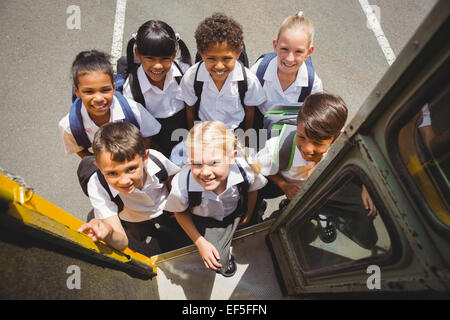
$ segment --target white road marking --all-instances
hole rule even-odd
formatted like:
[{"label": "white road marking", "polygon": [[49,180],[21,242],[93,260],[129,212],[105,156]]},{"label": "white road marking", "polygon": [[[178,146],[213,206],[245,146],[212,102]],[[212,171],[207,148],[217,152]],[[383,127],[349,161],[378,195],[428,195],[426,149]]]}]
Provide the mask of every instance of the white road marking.
[{"label": "white road marking", "polygon": [[112,62],[115,72],[116,70],[117,60],[121,57],[122,53],[123,31],[124,31],[125,17],[126,10],[127,0],[116,0],[116,10],[114,26],[111,54],[112,58]]},{"label": "white road marking", "polygon": [[382,29],[380,24],[369,3],[368,0],[358,0],[367,18],[368,23],[373,31],[389,65],[391,65],[395,61],[396,57]]}]

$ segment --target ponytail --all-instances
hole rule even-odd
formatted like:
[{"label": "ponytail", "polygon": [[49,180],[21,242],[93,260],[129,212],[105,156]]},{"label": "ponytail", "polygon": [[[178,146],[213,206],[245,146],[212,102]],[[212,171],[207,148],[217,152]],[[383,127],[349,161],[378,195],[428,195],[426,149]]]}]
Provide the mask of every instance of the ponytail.
[{"label": "ponytail", "polygon": [[249,161],[249,160],[244,149],[239,142],[236,136],[235,137],[235,142],[237,151],[241,153],[246,161],[248,163],[252,170],[256,175],[260,173],[262,168],[262,166],[259,162]]},{"label": "ponytail", "polygon": [[180,61],[191,66],[192,64],[191,56],[188,48],[183,40],[179,39],[177,40],[180,51]]},{"label": "ponytail", "polygon": [[138,68],[139,64],[138,65],[135,61],[134,46],[136,42],[136,39],[134,34],[133,36],[129,41],[128,43],[126,52],[127,56],[127,70],[128,74],[129,74]]}]

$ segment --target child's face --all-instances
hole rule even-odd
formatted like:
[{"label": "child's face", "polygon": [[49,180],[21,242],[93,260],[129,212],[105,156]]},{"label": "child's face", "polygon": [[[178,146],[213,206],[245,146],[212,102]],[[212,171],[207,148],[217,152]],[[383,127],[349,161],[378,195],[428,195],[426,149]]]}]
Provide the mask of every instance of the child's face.
[{"label": "child's face", "polygon": [[239,58],[240,52],[237,52],[226,43],[228,42],[222,42],[211,46],[200,54],[205,64],[207,70],[211,76],[214,82],[218,82],[223,83],[227,78],[230,72],[234,69],[237,59]]},{"label": "child's face", "polygon": [[226,155],[223,149],[206,145],[204,145],[200,148],[193,148],[191,151],[191,171],[195,181],[201,185],[205,190],[214,192],[217,194],[221,194],[226,188],[229,169],[229,165],[235,161],[236,151],[231,157]]},{"label": "child's face", "polygon": [[155,85],[159,85],[164,84],[165,78],[167,74],[170,70],[172,64],[175,59],[175,54],[172,56],[162,57],[150,56],[146,56],[140,55],[136,49],[136,56],[139,62],[141,62],[143,68],[151,84]]},{"label": "child's face", "polygon": [[147,150],[144,158],[140,155],[136,155],[133,160],[129,161],[119,162],[112,160],[110,152],[102,152],[96,161],[96,165],[101,171],[109,185],[121,193],[126,194],[131,194],[136,189],[142,189],[145,181],[144,167],[148,161],[148,154],[149,150]]},{"label": "child's face", "polygon": [[323,154],[325,154],[331,145],[334,141],[334,138],[329,139],[325,140],[314,140],[308,137],[305,132],[303,125],[299,124],[297,128],[297,134],[296,132],[295,142],[298,149],[301,153],[302,157],[307,161],[313,161],[317,164],[322,158]]},{"label": "child's face", "polygon": [[112,104],[115,89],[110,77],[108,74],[101,70],[97,70],[93,71],[90,71],[78,77],[78,88],[74,85],[74,91],[77,97],[81,99],[91,118],[98,118],[107,115]]},{"label": "child's face", "polygon": [[301,29],[297,28],[292,28],[282,31],[278,40],[273,40],[273,44],[274,50],[277,54],[278,64],[278,72],[289,74],[296,75],[303,62],[307,60],[314,50],[314,46],[312,45],[308,48],[309,39],[305,32]]}]

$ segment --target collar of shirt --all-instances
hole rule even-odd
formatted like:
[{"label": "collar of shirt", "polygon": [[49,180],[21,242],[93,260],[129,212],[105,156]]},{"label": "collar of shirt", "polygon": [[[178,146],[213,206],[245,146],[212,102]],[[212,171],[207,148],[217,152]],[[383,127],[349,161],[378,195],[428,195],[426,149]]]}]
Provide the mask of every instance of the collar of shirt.
[{"label": "collar of shirt", "polygon": [[[125,116],[121,107],[120,108],[120,104],[115,96],[114,95],[113,100],[110,109],[111,114],[110,118],[110,122],[120,121],[125,119]],[[87,129],[98,128],[98,127],[90,117],[84,104],[82,104],[81,113],[83,121],[83,124],[86,130]]]},{"label": "collar of shirt", "polygon": [[[274,82],[279,81],[277,73],[278,65],[278,60],[279,59],[275,58],[270,61],[270,62],[264,75],[264,80],[267,81]],[[300,87],[307,87],[308,85],[308,75],[307,68],[305,63],[302,63],[301,67],[299,68],[295,82],[294,81],[295,86]]]},{"label": "collar of shirt", "polygon": [[[140,65],[137,71],[137,74],[140,86],[143,94],[152,89],[153,89],[155,93],[161,93],[162,91],[157,87],[151,84],[148,78],[143,69],[142,65]],[[170,79],[170,81],[165,81],[164,84],[164,91],[175,81],[174,77],[180,76],[182,75],[177,67],[176,67],[173,62],[169,71],[166,75],[166,79]]]},{"label": "collar of shirt", "polygon": [[[157,165],[149,158],[147,164],[144,168],[147,174],[146,180],[142,189],[142,191],[146,189],[149,185],[153,184],[155,181],[153,176],[160,171],[161,171],[161,168]],[[119,191],[118,191],[108,184],[109,187],[114,198],[115,197],[119,194]]]},{"label": "collar of shirt", "polygon": [[[223,194],[229,189],[233,186],[234,186],[244,181],[244,180],[237,164],[235,162],[229,166],[229,171],[227,181],[227,185],[225,191],[221,194]],[[197,182],[193,177],[191,172],[191,175],[189,181],[189,191],[198,192],[204,192],[207,197],[213,200],[217,199],[220,195],[216,195],[214,192],[210,191],[205,191],[203,187],[199,184]]]}]

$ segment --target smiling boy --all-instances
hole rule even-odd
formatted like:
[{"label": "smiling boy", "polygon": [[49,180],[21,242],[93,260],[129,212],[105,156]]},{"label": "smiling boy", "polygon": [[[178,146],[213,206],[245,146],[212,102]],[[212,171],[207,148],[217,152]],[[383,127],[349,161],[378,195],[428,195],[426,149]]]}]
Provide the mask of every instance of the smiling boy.
[{"label": "smiling boy", "polygon": [[[156,150],[146,150],[139,130],[132,124],[125,122],[107,123],[99,129],[94,137],[93,148],[95,159],[94,165],[100,169],[92,175],[87,184],[87,191],[96,216],[78,230],[87,234],[95,241],[102,240],[118,250],[123,250],[128,247],[134,250],[149,255],[173,249],[175,247],[173,234],[177,232],[177,223],[164,210],[168,195],[167,181],[180,169]],[[142,247],[148,236],[152,237],[152,249],[147,248],[142,252]],[[123,204],[121,211],[114,197],[119,197]],[[109,192],[101,183],[102,175],[106,181]],[[165,171],[165,175],[160,174]]]},{"label": "smiling boy", "polygon": [[[176,97],[185,102],[188,125],[188,129],[192,128],[195,120],[208,121],[217,120],[223,122],[232,130],[240,127],[246,129],[253,128],[254,108],[265,101],[265,95],[257,78],[251,71],[239,63],[238,59],[243,49],[244,44],[242,27],[231,18],[219,13],[215,13],[201,22],[195,33],[197,48],[202,60],[188,69],[183,77],[180,86],[181,90]],[[240,84],[247,87],[241,101]],[[199,83],[201,87],[199,97],[196,91]]]},{"label": "smiling boy", "polygon": [[282,155],[278,153],[279,141],[279,137],[274,137],[268,140],[265,146],[257,155],[258,160],[262,165],[262,173],[268,176],[269,182],[263,193],[263,198],[271,198],[284,195],[291,200],[312,172],[315,167],[324,156],[331,145],[339,135],[347,119],[347,107],[343,100],[339,97],[330,94],[316,93],[307,97],[297,116],[297,128],[295,136],[295,149],[291,167],[287,170],[279,170],[279,159],[287,155]]}]

